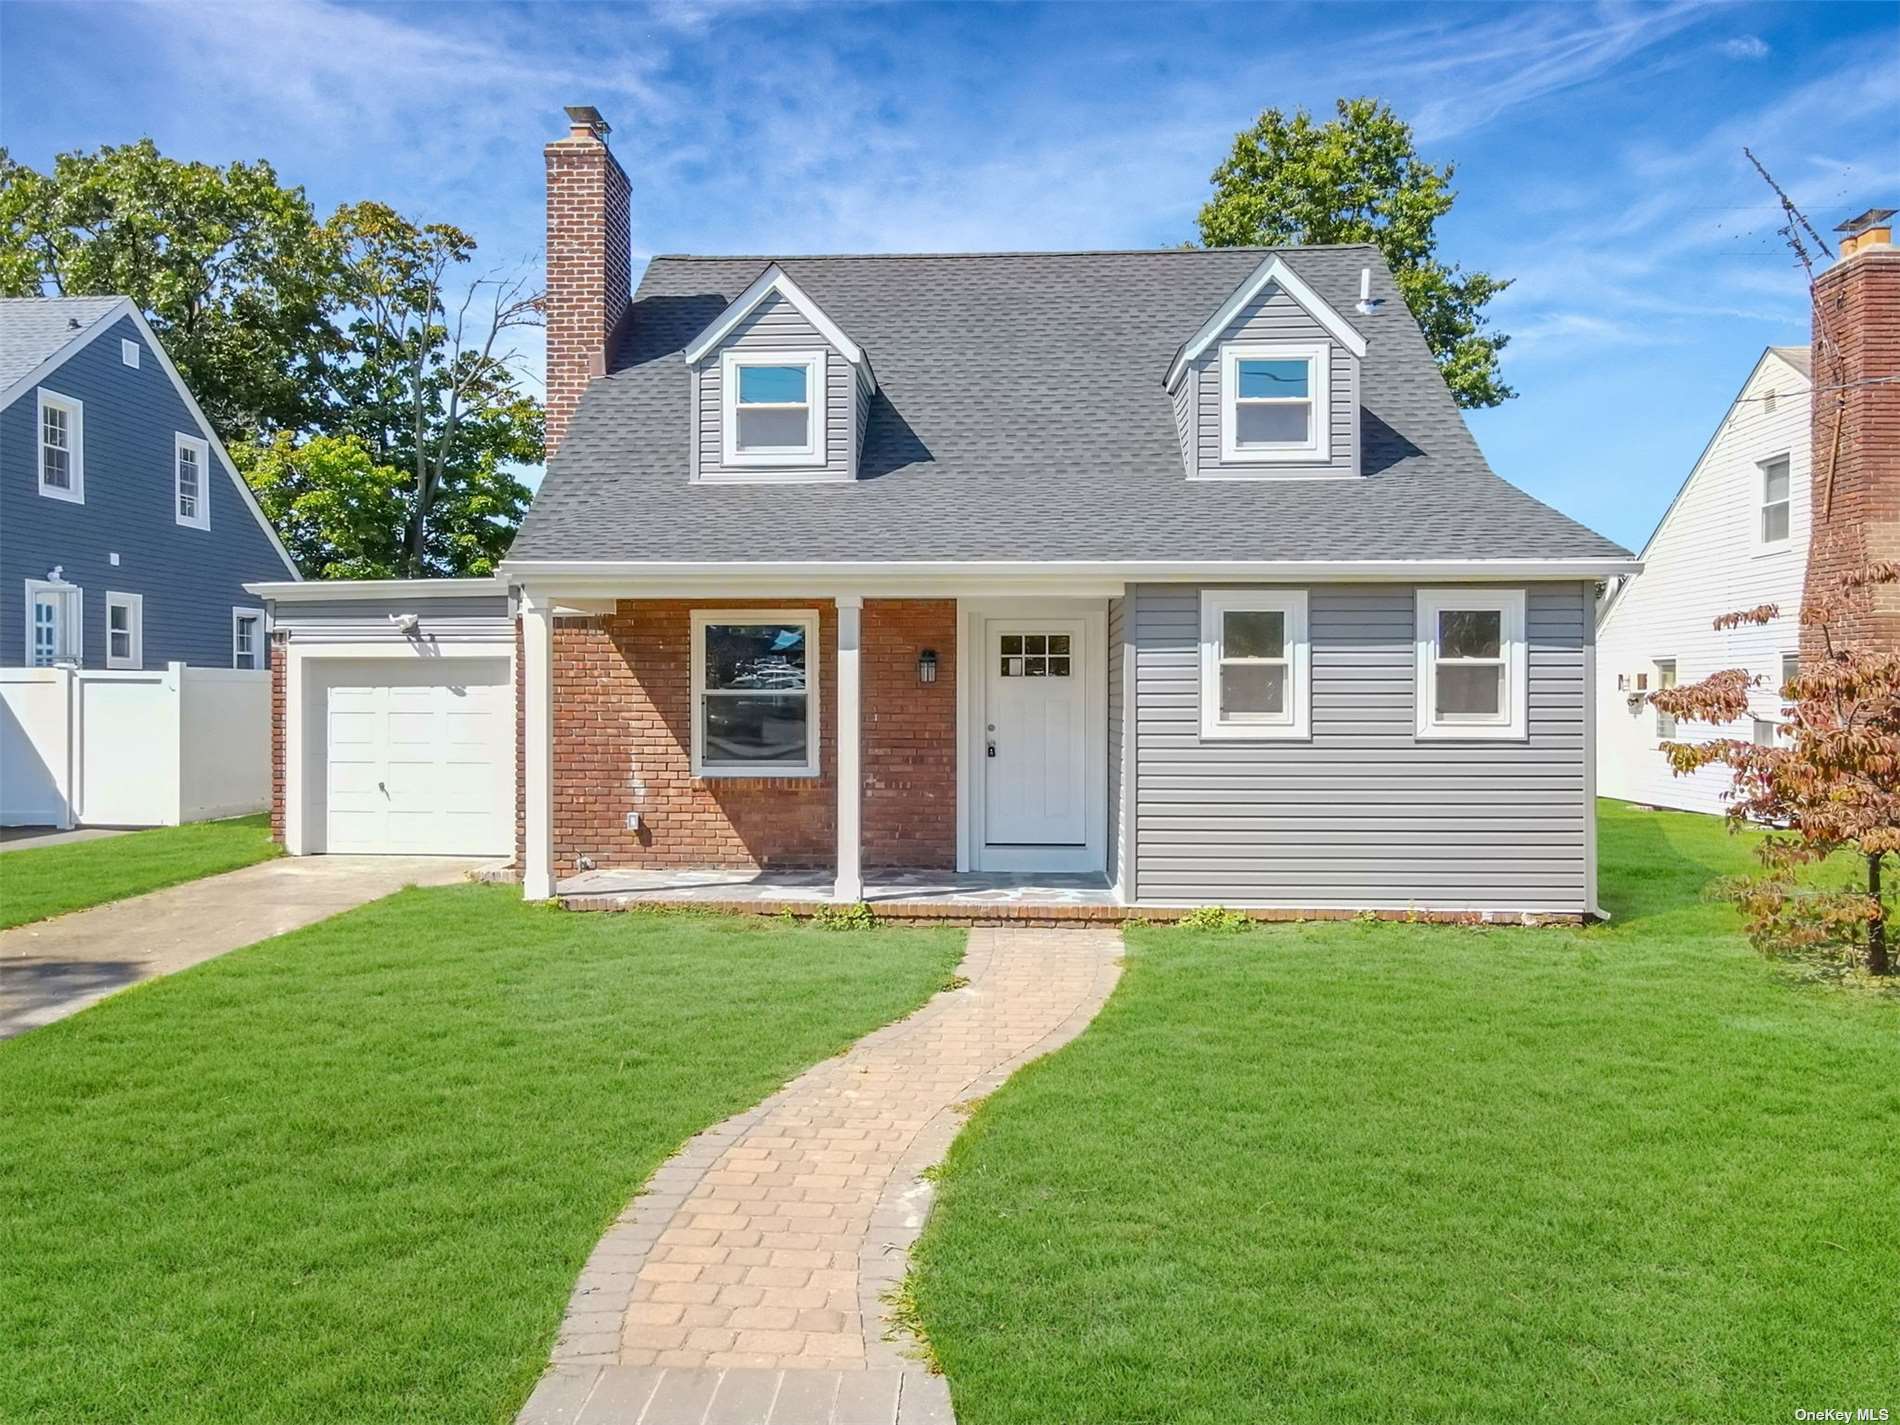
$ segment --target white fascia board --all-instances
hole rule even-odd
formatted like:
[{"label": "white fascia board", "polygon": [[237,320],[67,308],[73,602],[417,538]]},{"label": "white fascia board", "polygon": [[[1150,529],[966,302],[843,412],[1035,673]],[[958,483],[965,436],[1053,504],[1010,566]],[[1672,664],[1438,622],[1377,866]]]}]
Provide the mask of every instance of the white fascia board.
[{"label": "white fascia board", "polygon": [[[1785,366],[1800,384],[1800,394],[1810,394],[1812,387],[1811,378],[1769,345],[1762,353],[1715,424],[1713,432],[1638,553],[1638,561],[1646,560],[1657,539],[1681,503],[1688,490],[1706,463],[1737,405],[1768,361],[1773,359]],[[1597,614],[1596,626],[1599,631],[1605,629],[1611,616],[1620,606],[1629,585],[1627,581],[1613,591]]]},{"label": "white fascia board", "polygon": [[499,577],[465,578],[337,580],[300,580],[293,582],[258,581],[244,584],[244,589],[253,596],[284,602],[367,600],[396,597],[407,599],[439,597],[506,594],[510,582]]},{"label": "white fascia board", "polygon": [[242,478],[213,425],[205,415],[162,344],[134,302],[126,297],[78,332],[55,353],[8,388],[0,400],[1,409],[37,385],[108,326],[130,316],[148,347],[156,354],[162,368],[239,493],[241,499],[267,537],[292,579],[301,581],[301,573],[246,482]]},{"label": "white fascia board", "polygon": [[1276,283],[1338,342],[1358,358],[1364,358],[1368,346],[1364,337],[1287,265],[1279,254],[1268,257],[1234,292],[1182,348],[1171,365],[1164,384],[1172,392],[1188,366],[1204,352],[1258,293],[1271,283]]},{"label": "white fascia board", "polygon": [[777,265],[773,264],[738,297],[683,352],[688,365],[695,365],[717,347],[745,317],[774,291],[797,309],[832,347],[860,372],[872,391],[876,389],[875,380],[861,347],[844,333],[828,315]]},{"label": "white fascia board", "polygon": [[1260,583],[1389,582],[1397,583],[1579,581],[1640,572],[1640,560],[1625,558],[1561,560],[1271,561],[914,561],[709,562],[508,560],[499,574],[517,585],[531,585],[561,596],[659,597],[739,592],[827,596],[828,592],[848,591],[885,596],[997,591],[1005,586],[1022,592],[1095,596],[1116,593],[1129,582]]},{"label": "white fascia board", "polygon": [[123,298],[91,322],[73,332],[64,343],[35,367],[8,386],[0,397],[0,408],[11,406],[18,398],[35,388],[75,353],[87,345],[102,330],[129,314],[136,314],[136,309],[130,298]]}]

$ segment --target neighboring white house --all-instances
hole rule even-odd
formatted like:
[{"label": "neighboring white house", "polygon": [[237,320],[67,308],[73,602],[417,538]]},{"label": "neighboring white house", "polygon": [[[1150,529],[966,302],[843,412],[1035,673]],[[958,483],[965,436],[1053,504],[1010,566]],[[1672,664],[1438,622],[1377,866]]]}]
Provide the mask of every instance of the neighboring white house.
[{"label": "neighboring white house", "polygon": [[[1643,572],[1613,590],[1597,619],[1598,783],[1601,795],[1645,804],[1713,813],[1724,812],[1732,774],[1715,766],[1686,777],[1674,776],[1658,746],[1663,740],[1702,741],[1726,736],[1766,742],[1780,735],[1782,681],[1798,650],[1798,621],[1808,553],[1810,510],[1810,353],[1807,347],[1769,347],[1763,354],[1642,552]],[[1672,722],[1643,700],[1648,692],[1740,666],[1763,679],[1751,698],[1751,716],[1729,725]],[[1775,604],[1782,615],[1771,624],[1719,631],[1712,626],[1719,614]]]}]

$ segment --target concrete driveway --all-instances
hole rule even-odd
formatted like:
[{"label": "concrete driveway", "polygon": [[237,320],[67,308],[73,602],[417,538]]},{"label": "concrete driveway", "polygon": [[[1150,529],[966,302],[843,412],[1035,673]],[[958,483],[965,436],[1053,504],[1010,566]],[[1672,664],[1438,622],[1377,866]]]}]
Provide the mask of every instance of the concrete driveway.
[{"label": "concrete driveway", "polygon": [[459,882],[490,859],[437,857],[321,856],[284,858],[0,932],[0,1038],[10,1037],[68,1016],[131,984],[189,967],[226,952],[301,927],[411,886]]}]

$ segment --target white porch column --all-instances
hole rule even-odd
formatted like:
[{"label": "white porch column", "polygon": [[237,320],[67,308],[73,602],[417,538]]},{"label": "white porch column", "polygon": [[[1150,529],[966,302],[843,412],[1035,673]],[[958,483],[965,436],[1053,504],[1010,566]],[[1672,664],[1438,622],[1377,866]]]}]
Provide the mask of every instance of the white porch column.
[{"label": "white porch column", "polygon": [[554,895],[552,828],[553,737],[552,732],[552,600],[523,592],[520,605],[524,700],[524,757],[523,780],[525,839],[522,894],[526,900],[546,900]]},{"label": "white porch column", "polygon": [[842,594],[835,599],[838,615],[836,687],[838,700],[836,750],[837,806],[837,875],[834,890],[834,901],[852,904],[864,898],[861,865],[861,681],[860,656],[862,596]]}]

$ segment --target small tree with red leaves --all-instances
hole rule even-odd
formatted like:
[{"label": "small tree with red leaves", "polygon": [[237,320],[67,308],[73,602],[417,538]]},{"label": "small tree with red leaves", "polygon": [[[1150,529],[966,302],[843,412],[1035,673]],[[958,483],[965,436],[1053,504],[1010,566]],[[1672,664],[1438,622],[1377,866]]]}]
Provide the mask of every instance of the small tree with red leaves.
[{"label": "small tree with red leaves", "polygon": [[[1876,976],[1892,973],[1882,872],[1886,855],[1900,852],[1900,654],[1851,646],[1833,632],[1842,614],[1868,603],[1873,586],[1900,583],[1900,564],[1882,563],[1843,577],[1829,592],[1804,604],[1800,622],[1818,631],[1819,650],[1780,691],[1789,707],[1785,745],[1763,746],[1732,739],[1662,745],[1677,776],[1720,762],[1734,772],[1729,815],[1733,823],[1757,823],[1771,828],[1758,850],[1764,872],[1737,882],[1732,891],[1745,916],[1751,941],[1770,953],[1864,963]],[[1700,682],[1651,693],[1650,703],[1677,719],[1726,724],[1748,713],[1748,692],[1760,680],[1730,668]],[[1865,881],[1830,887],[1802,883],[1798,870],[1843,851],[1860,857]],[[1716,629],[1765,624],[1780,616],[1776,606],[1766,605],[1717,618]]]}]

